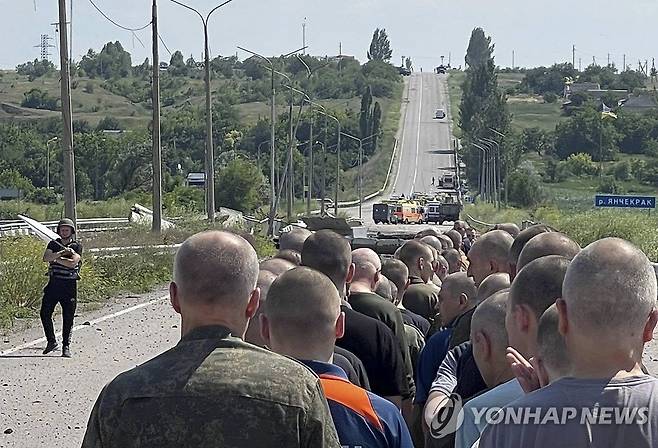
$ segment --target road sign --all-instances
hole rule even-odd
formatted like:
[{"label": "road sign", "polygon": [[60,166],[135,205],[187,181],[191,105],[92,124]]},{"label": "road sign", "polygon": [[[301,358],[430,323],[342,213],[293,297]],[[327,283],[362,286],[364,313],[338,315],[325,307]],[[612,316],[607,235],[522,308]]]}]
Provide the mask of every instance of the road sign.
[{"label": "road sign", "polygon": [[656,209],[656,197],[638,196],[601,195],[595,195],[595,207],[618,208],[627,208],[650,209]]}]

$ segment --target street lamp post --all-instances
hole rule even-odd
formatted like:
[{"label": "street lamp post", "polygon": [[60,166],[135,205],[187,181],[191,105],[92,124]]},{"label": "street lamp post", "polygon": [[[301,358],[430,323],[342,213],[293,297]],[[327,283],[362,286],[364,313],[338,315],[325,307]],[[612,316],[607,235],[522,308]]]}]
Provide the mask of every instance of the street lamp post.
[{"label": "street lamp post", "polygon": [[340,177],[341,155],[341,124],[339,120],[335,117],[325,112],[319,112],[337,123],[337,130],[338,134],[337,139],[337,151],[336,174],[335,194],[334,201],[334,213],[337,217],[338,211],[338,199],[340,184]]},{"label": "street lamp post", "polygon": [[50,190],[50,153],[49,144],[52,142],[58,141],[58,137],[54,137],[52,138],[46,142],[46,188]]},{"label": "street lamp post", "polygon": [[[507,168],[508,170],[507,161],[507,157],[503,157],[506,161],[505,166],[505,206],[508,202],[507,200],[508,192],[508,183]],[[497,157],[499,157],[498,170],[497,174],[499,182],[503,181],[502,180],[501,173],[501,166],[500,151]],[[504,140],[506,135],[493,128],[489,128],[489,130]],[[500,149],[500,146],[497,147]]]},{"label": "street lamp post", "polygon": [[489,142],[484,139],[478,137],[478,141],[484,146],[485,146],[488,152],[488,180],[489,198],[490,202],[495,203],[496,194],[495,175],[495,161],[494,146]]},{"label": "street lamp post", "polygon": [[[274,63],[268,58],[260,54],[240,46],[237,47],[237,48],[259,58],[268,63],[271,71],[271,148],[270,187],[270,210],[268,218],[268,234],[269,236],[273,235],[276,202],[275,179],[275,139],[276,101],[275,78],[275,72]],[[284,58],[303,50],[306,46],[282,56]]]},{"label": "street lamp post", "polygon": [[363,138],[359,138],[350,134],[343,132],[341,132],[342,135],[351,139],[359,142],[359,152],[358,175],[358,184],[359,206],[359,219],[362,219],[362,207],[363,203],[362,184],[363,172],[362,174],[363,158],[363,142],[379,135],[379,133],[371,135],[367,137]]},{"label": "street lamp post", "polygon": [[484,138],[483,140],[492,144],[496,146],[496,150],[494,158],[495,162],[494,169],[494,182],[496,187],[495,192],[496,190],[496,201],[497,207],[499,210],[501,205],[500,200],[500,189],[501,185],[500,172],[500,145],[497,141],[488,138]]},{"label": "street lamp post", "polygon": [[487,155],[487,149],[475,143],[472,143],[474,147],[478,148],[481,152],[480,159],[480,164],[479,187],[479,193],[486,202],[487,200],[487,170],[488,166]]},{"label": "street lamp post", "polygon": [[213,133],[212,120],[212,110],[210,80],[210,63],[208,37],[208,22],[212,13],[234,0],[227,0],[222,3],[211,10],[205,18],[200,12],[195,9],[176,0],[171,1],[196,13],[200,18],[203,24],[204,30],[204,52],[205,74],[205,79],[206,121],[206,184],[206,206],[208,218],[210,222],[214,222],[215,218],[214,163]]}]

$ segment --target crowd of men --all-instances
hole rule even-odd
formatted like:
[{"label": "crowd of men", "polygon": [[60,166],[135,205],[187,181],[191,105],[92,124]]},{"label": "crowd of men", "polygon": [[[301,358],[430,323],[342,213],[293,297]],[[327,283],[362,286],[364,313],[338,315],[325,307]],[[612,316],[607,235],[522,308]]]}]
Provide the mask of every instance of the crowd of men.
[{"label": "crowd of men", "polygon": [[181,340],[176,346],[144,364],[122,374],[104,388],[94,406],[84,439],[83,447],[355,447],[649,447],[658,445],[658,381],[644,372],[641,356],[658,320],[656,272],[644,253],[623,239],[605,238],[582,248],[568,236],[538,224],[521,231],[515,224],[501,224],[481,235],[459,220],[449,232],[427,229],[400,247],[392,257],[382,258],[370,249],[352,249],[347,239],[330,231],[310,232],[298,227],[280,236],[278,255],[260,263],[250,242],[231,232],[201,232],[185,241],[176,255],[170,293],[172,307],[181,315]]}]

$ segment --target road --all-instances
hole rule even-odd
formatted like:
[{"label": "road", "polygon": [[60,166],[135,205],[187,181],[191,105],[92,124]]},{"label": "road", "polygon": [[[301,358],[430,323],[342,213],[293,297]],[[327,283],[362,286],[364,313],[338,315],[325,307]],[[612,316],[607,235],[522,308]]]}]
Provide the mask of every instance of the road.
[{"label": "road", "polygon": [[[405,84],[403,111],[403,125],[398,134],[399,143],[397,160],[391,175],[393,179],[386,193],[363,204],[362,219],[369,228],[381,229],[381,226],[374,226],[372,219],[372,205],[392,194],[403,194],[407,197],[414,192],[436,192],[431,179],[438,180],[441,170],[454,170],[455,164],[454,154],[451,148],[451,133],[447,79],[447,75],[437,75],[433,73],[413,73],[407,80]],[[444,109],[449,115],[441,121],[434,118],[436,109]],[[358,206],[345,209],[351,216],[358,217]]]}]

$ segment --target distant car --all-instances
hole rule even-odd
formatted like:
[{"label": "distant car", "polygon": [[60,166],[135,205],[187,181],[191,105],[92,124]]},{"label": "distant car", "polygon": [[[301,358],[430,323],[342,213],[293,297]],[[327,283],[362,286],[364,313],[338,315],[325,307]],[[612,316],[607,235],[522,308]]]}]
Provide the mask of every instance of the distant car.
[{"label": "distant car", "polygon": [[446,74],[446,67],[444,66],[440,66],[436,68],[436,73],[439,74]]},{"label": "distant car", "polygon": [[444,110],[442,109],[437,109],[435,113],[435,119],[442,119],[446,118],[446,114]]}]

